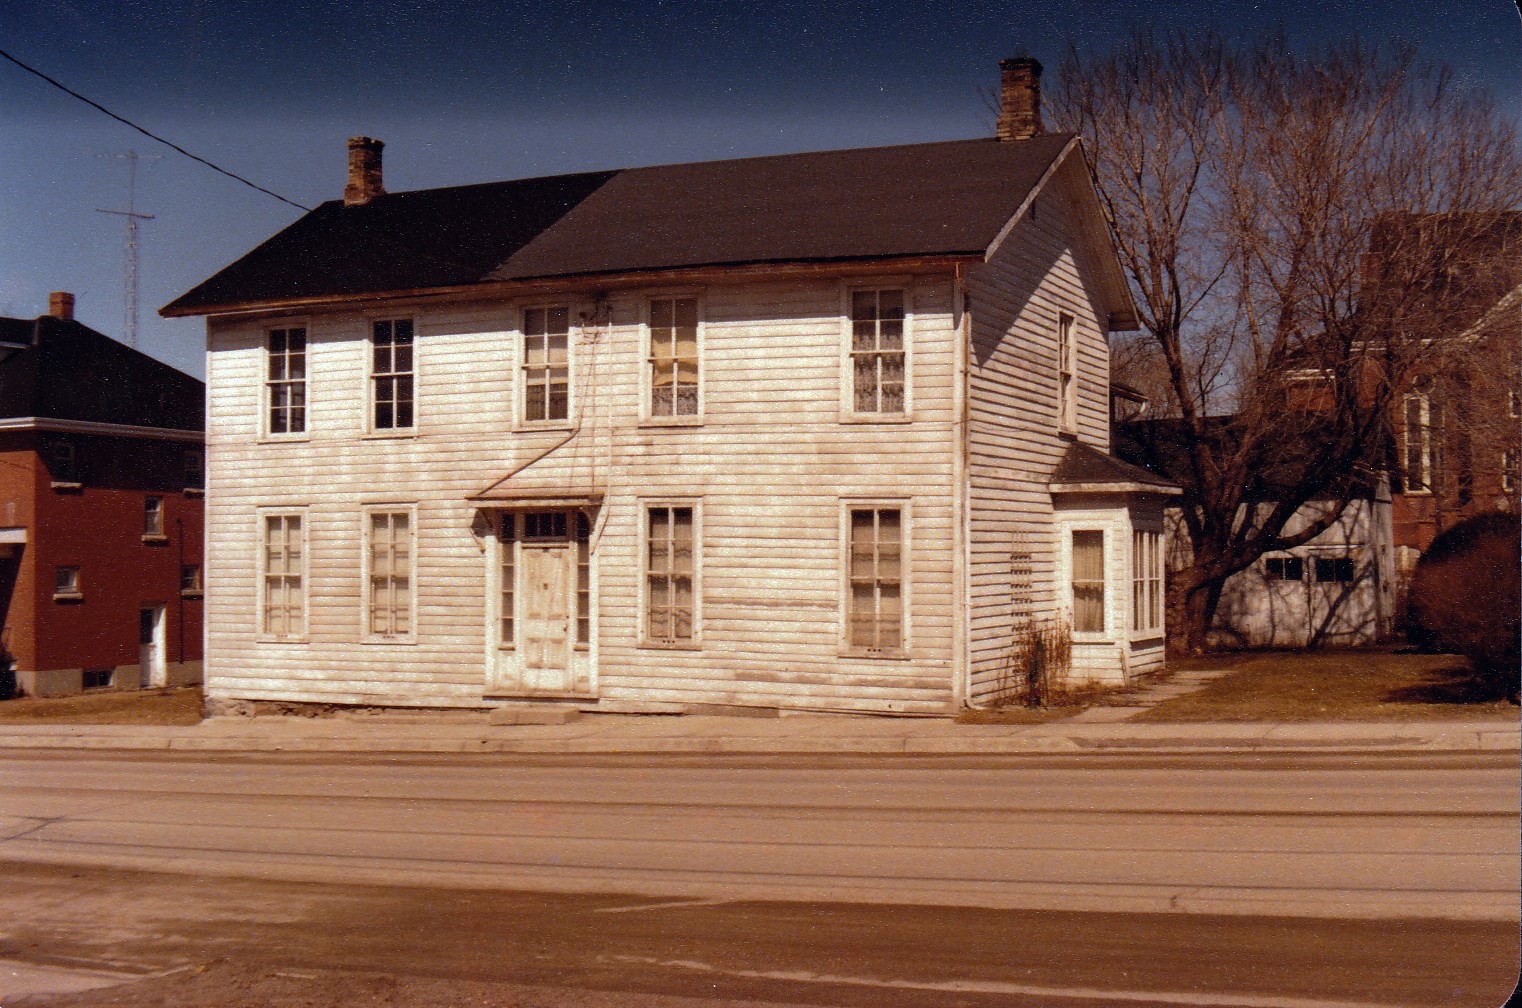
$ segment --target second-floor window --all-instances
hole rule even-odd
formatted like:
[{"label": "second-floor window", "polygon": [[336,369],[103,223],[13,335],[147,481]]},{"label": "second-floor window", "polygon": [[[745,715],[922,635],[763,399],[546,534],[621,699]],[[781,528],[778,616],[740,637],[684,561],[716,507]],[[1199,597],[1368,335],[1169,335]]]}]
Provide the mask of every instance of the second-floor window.
[{"label": "second-floor window", "polygon": [[526,308],[523,314],[521,369],[523,392],[523,419],[527,422],[542,422],[568,419],[570,406],[569,363],[569,308],[565,306]]},{"label": "second-floor window", "polygon": [[414,419],[414,322],[410,319],[374,321],[372,331],[372,380],[373,428],[378,431],[412,428]]},{"label": "second-floor window", "polygon": [[162,537],[164,533],[163,508],[163,498],[158,496],[147,496],[144,500],[144,512],[143,533],[144,537]]},{"label": "second-floor window", "polygon": [[49,467],[52,481],[56,483],[75,483],[80,481],[80,469],[75,445],[72,441],[60,440],[51,443],[49,447]]},{"label": "second-floor window", "polygon": [[1077,428],[1077,387],[1076,372],[1077,354],[1075,317],[1067,313],[1060,313],[1058,320],[1058,353],[1059,429],[1065,432],[1075,432]]},{"label": "second-floor window", "polygon": [[903,414],[906,408],[907,362],[905,350],[905,297],[902,289],[856,290],[851,293],[851,358],[853,409],[855,413]]},{"label": "second-floor window", "polygon": [[205,484],[205,453],[203,447],[187,447],[182,450],[183,483],[184,489],[203,489]]},{"label": "second-floor window", "polygon": [[271,329],[267,335],[267,373],[266,384],[268,411],[268,433],[273,434],[303,433],[306,429],[306,353],[307,333],[305,327]]},{"label": "second-floor window", "polygon": [[650,399],[651,417],[697,416],[699,410],[698,301],[694,298],[661,298],[650,301],[648,372]]}]

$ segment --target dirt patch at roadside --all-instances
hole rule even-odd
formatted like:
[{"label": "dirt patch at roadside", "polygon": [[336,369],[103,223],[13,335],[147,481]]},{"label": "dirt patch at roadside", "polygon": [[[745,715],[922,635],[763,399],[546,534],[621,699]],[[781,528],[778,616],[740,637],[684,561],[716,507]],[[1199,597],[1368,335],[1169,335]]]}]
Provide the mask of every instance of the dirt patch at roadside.
[{"label": "dirt patch at roadside", "polygon": [[196,687],[101,692],[62,697],[23,697],[0,701],[0,722],[76,724],[115,724],[184,726],[198,724],[202,719],[202,690]]}]

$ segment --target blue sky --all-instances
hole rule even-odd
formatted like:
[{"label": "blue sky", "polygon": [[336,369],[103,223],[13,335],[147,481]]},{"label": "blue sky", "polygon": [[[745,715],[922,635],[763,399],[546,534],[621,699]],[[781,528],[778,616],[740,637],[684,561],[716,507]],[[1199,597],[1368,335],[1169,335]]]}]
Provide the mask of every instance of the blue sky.
[{"label": "blue sky", "polygon": [[[990,133],[993,119],[983,96],[996,80],[999,57],[1029,52],[1054,71],[1066,40],[1101,46],[1141,18],[1162,16],[1159,25],[1211,23],[1229,34],[1282,23],[1294,41],[1309,44],[1356,34],[1370,41],[1406,40],[1454,68],[1459,82],[1490,88],[1513,116],[1522,115],[1522,28],[1512,0],[1182,3],[1165,9],[1141,0],[832,3],[746,2],[532,3],[515,0],[373,0],[364,4],[250,0],[13,0],[0,6],[0,48],[125,117],[307,207],[342,195],[346,137],[363,133],[385,140],[386,185],[392,191],[612,167],[968,137]],[[155,216],[141,226],[139,346],[198,376],[202,371],[202,322],[158,319],[156,309],[294,220],[300,211],[222,176],[140,135],[7,62],[0,64],[0,315],[32,317],[45,311],[48,290],[73,290],[80,320],[120,339],[124,331],[123,220],[97,211],[126,208],[127,150],[139,153],[135,208]]]}]

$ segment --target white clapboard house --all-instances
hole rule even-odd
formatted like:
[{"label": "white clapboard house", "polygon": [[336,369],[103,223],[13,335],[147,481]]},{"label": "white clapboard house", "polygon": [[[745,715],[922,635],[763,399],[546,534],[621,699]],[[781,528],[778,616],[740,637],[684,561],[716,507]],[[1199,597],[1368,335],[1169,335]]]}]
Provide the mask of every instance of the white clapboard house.
[{"label": "white clapboard house", "polygon": [[1006,60],[999,137],[610,171],[386,194],[378,140],[351,140],[345,199],[327,202],[163,309],[167,316],[206,315],[209,384],[205,680],[212,709],[239,701],[468,708],[555,702],[595,710],[692,710],[724,705],[778,709],[945,714],[1007,696],[1013,638],[1034,620],[1071,623],[1073,676],[1118,682],[1162,665],[1161,508],[1171,485],[1109,456],[1107,333],[1137,324],[1077,138],[1041,132],[1034,60]]}]

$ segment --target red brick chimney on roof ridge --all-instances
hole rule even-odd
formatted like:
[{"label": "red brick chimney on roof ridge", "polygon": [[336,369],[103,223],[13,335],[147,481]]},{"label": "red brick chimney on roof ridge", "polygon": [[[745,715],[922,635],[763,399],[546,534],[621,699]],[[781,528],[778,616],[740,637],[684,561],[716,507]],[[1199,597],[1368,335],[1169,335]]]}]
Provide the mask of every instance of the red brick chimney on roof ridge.
[{"label": "red brick chimney on roof ridge", "polygon": [[348,139],[348,175],[344,193],[344,205],[349,206],[364,205],[384,193],[382,170],[382,152],[384,145],[383,141],[363,136]]},{"label": "red brick chimney on roof ridge", "polygon": [[1039,79],[1043,66],[1032,57],[1012,57],[1000,61],[1001,79],[1000,109],[996,129],[996,135],[1000,142],[1029,139],[1044,132],[1040,111]]},{"label": "red brick chimney on roof ridge", "polygon": [[59,319],[72,320],[74,316],[75,296],[71,292],[58,291],[49,293],[49,302],[48,315]]}]

